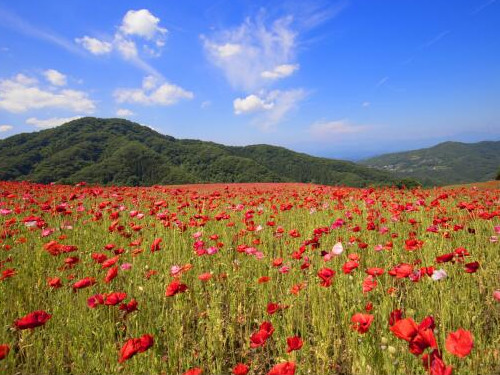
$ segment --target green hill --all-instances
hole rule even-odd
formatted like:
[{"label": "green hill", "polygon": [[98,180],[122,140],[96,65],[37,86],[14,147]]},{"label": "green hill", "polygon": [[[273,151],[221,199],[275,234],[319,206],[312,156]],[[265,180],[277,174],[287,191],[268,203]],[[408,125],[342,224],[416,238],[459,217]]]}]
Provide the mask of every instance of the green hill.
[{"label": "green hill", "polygon": [[414,178],[426,185],[443,185],[494,180],[500,165],[500,141],[485,141],[476,143],[444,142],[433,147],[405,152],[386,154],[361,161],[360,163],[365,165],[394,173],[400,177]]},{"label": "green hill", "polygon": [[65,183],[75,183],[81,181],[100,184],[139,185],[226,182],[311,182],[323,184],[343,184],[351,186],[364,186],[370,184],[390,184],[395,182],[390,173],[370,168],[350,162],[314,157],[278,147],[263,145],[240,147],[231,147],[209,142],[194,140],[181,140],[161,134],[147,127],[122,119],[101,119],[88,117],[69,122],[59,127],[32,133],[19,134],[0,141],[0,180],[25,180],[44,183],[52,182]]}]

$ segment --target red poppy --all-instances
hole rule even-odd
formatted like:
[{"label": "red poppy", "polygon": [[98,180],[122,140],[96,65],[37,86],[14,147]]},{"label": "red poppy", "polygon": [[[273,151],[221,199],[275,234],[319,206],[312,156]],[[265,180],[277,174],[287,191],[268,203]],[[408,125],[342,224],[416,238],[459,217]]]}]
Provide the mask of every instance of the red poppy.
[{"label": "red poppy", "polygon": [[247,375],[249,371],[249,367],[246,365],[242,363],[239,363],[233,368],[232,373],[234,375]]},{"label": "red poppy", "polygon": [[439,263],[443,263],[452,261],[455,255],[455,253],[449,253],[436,257],[436,262]]},{"label": "red poppy", "polygon": [[267,313],[271,315],[281,310],[288,308],[290,306],[273,303],[268,303],[267,308]]},{"label": "red poppy", "polygon": [[430,347],[436,349],[437,349],[437,345],[433,330],[431,329],[420,329],[415,337],[411,341],[409,344],[409,349],[411,353],[415,355],[419,355],[423,353],[425,349]]},{"label": "red poppy", "polygon": [[409,276],[409,275],[413,273],[413,266],[409,264],[405,263],[403,263],[394,267],[390,270],[388,271],[389,275],[394,276],[399,279],[400,278],[405,278]]},{"label": "red poppy", "polygon": [[160,249],[160,244],[162,241],[162,239],[160,238],[155,238],[151,246],[151,252],[159,251]]},{"label": "red poppy", "polygon": [[204,371],[200,368],[192,368],[183,373],[183,375],[201,375],[203,372]]},{"label": "red poppy", "polygon": [[434,330],[435,326],[434,318],[431,316],[426,316],[421,322],[418,327],[419,330],[430,329]]},{"label": "red poppy", "polygon": [[253,333],[250,338],[250,344],[251,348],[255,348],[259,347],[264,346],[268,338],[273,334],[274,330],[274,328],[271,322],[265,321],[260,326],[258,331]]},{"label": "red poppy", "polygon": [[96,307],[97,305],[101,305],[104,304],[104,296],[101,294],[97,294],[93,296],[92,296],[87,299],[87,303],[88,307],[92,308],[92,309]]},{"label": "red poppy", "polygon": [[114,306],[122,302],[127,296],[127,294],[123,292],[113,292],[106,296],[104,303],[106,305]]},{"label": "red poppy", "polygon": [[447,337],[445,344],[447,351],[456,356],[462,358],[467,356],[471,351],[473,347],[474,343],[473,337],[470,331],[465,330],[461,328],[455,332],[451,332]]},{"label": "red poppy", "polygon": [[198,279],[203,282],[207,282],[208,281],[212,278],[212,274],[210,273],[203,273],[198,276]]},{"label": "red poppy", "polygon": [[258,281],[259,284],[264,283],[268,283],[266,282],[270,281],[270,277],[266,276],[263,276],[259,278]]},{"label": "red poppy", "polygon": [[293,285],[290,290],[290,293],[296,295],[298,295],[300,291],[306,287],[306,285],[305,283],[301,283],[299,284]]},{"label": "red poppy", "polygon": [[301,349],[303,345],[303,340],[298,336],[294,336],[292,337],[288,337],[287,340],[287,353],[289,353],[293,351]]},{"label": "red poppy", "polygon": [[138,338],[132,338],[128,340],[120,350],[120,354],[119,363],[121,363],[130,358],[134,356],[135,354],[144,352],[151,347],[154,343],[154,339],[152,335],[146,334]]},{"label": "red poppy", "polygon": [[404,340],[409,342],[417,335],[418,331],[418,326],[412,318],[407,318],[396,321],[390,329],[396,337]]},{"label": "red poppy", "polygon": [[398,309],[392,311],[389,316],[389,326],[393,326],[396,322],[402,319],[403,314],[402,310]]},{"label": "red poppy", "polygon": [[19,329],[22,330],[30,328],[30,329],[44,325],[52,316],[45,311],[41,310],[37,310],[15,321],[14,325]]},{"label": "red poppy", "polygon": [[96,282],[94,278],[90,277],[85,277],[85,278],[78,281],[73,284],[73,290],[76,292],[77,289],[80,289],[88,287],[94,285]]},{"label": "red poppy", "polygon": [[384,274],[385,270],[383,268],[371,267],[373,268],[368,268],[365,272],[370,275],[373,276],[379,276]]},{"label": "red poppy", "polygon": [[49,278],[47,281],[48,286],[55,289],[59,288],[63,286],[60,278],[58,277],[52,277],[54,278]]},{"label": "red poppy", "polygon": [[116,266],[111,268],[110,268],[107,273],[105,279],[105,283],[109,283],[117,276],[118,272],[118,266]]},{"label": "red poppy", "polygon": [[369,275],[364,280],[362,284],[362,289],[364,294],[365,293],[369,292],[372,290],[377,286],[377,281],[373,279],[375,278],[373,276]]},{"label": "red poppy", "polygon": [[425,353],[422,357],[422,362],[425,369],[432,375],[452,375],[452,366],[446,366],[442,360],[441,355],[437,349],[435,349],[429,354]]},{"label": "red poppy", "polygon": [[253,348],[264,346],[268,338],[269,338],[269,334],[264,331],[260,330],[258,331],[253,333],[250,337],[250,347]]},{"label": "red poppy", "polygon": [[473,262],[465,264],[465,272],[470,273],[474,273],[477,271],[480,266],[479,262],[475,261],[477,262]]},{"label": "red poppy", "polygon": [[165,294],[168,298],[169,297],[176,295],[176,294],[185,292],[188,288],[187,285],[182,283],[178,280],[173,280],[167,288]]},{"label": "red poppy", "polygon": [[267,321],[265,321],[260,325],[259,330],[267,332],[267,333],[270,337],[274,332],[275,330],[271,322]]},{"label": "red poppy", "polygon": [[134,298],[127,303],[121,303],[119,309],[126,312],[126,314],[128,314],[137,310],[138,303]]},{"label": "red poppy", "polygon": [[99,253],[93,253],[91,256],[93,260],[94,260],[98,263],[102,264],[103,263],[107,260],[107,256],[105,254]]},{"label": "red poppy", "polygon": [[352,260],[345,263],[342,268],[344,273],[345,274],[349,274],[360,265],[359,264],[357,261],[353,260]]},{"label": "red poppy", "polygon": [[357,313],[352,316],[351,321],[353,324],[352,328],[360,333],[366,333],[371,325],[374,319],[374,315],[359,313]]},{"label": "red poppy", "polygon": [[12,277],[16,274],[16,270],[13,268],[9,268],[2,271],[2,275],[0,277],[0,281],[2,281],[8,278]]},{"label": "red poppy", "polygon": [[327,268],[323,268],[318,271],[318,275],[322,281],[320,285],[324,287],[328,287],[332,284],[332,280],[336,273],[334,270]]},{"label": "red poppy", "polygon": [[102,267],[103,269],[108,268],[112,266],[119,260],[119,256],[115,256],[115,257],[110,258],[103,261],[102,263]]},{"label": "red poppy", "polygon": [[9,345],[5,344],[0,344],[0,360],[4,359],[9,353],[10,352],[10,348]]},{"label": "red poppy", "polygon": [[295,374],[296,366],[294,362],[285,362],[275,365],[268,373],[268,375],[293,375]]}]

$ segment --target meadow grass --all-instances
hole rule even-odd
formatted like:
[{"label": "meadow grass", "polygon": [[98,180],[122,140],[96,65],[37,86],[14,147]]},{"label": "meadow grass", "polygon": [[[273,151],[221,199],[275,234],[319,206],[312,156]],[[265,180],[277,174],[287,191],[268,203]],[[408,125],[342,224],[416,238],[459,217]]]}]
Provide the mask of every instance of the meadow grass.
[{"label": "meadow grass", "polygon": [[[412,317],[417,323],[429,315],[435,319],[434,334],[444,362],[453,367],[453,374],[494,374],[500,372],[500,302],[494,299],[493,292],[500,287],[499,248],[494,227],[500,226],[498,189],[476,190],[472,188],[423,190],[359,189],[292,184],[253,184],[136,188],[110,188],[55,186],[0,182],[1,233],[0,253],[1,271],[14,268],[15,274],[0,281],[0,344],[9,344],[11,351],[0,363],[3,374],[180,374],[197,366],[206,374],[230,374],[237,362],[249,365],[251,374],[266,374],[275,363],[295,361],[298,374],[426,374],[421,358],[409,352],[407,342],[398,338],[389,330],[388,317],[394,309],[403,309],[405,318]],[[97,293],[124,292],[138,302],[138,310],[127,315],[116,306],[88,307],[87,300]],[[460,328],[472,332],[475,347],[465,358],[458,358],[445,350],[446,335]],[[387,272],[400,263],[412,264],[416,273],[422,266],[445,270],[447,277],[437,282],[426,274],[416,282],[407,277],[397,279]],[[118,276],[109,283],[103,282],[107,271],[91,257],[93,253],[104,253],[110,259],[119,248],[125,249],[115,266],[131,263],[130,270],[119,269]],[[154,336],[154,346],[119,364],[120,349],[127,340],[147,334]],[[44,326],[18,331],[13,322],[35,310],[44,310],[53,316]],[[193,265],[179,277],[189,290],[166,298],[166,287],[173,281],[171,266]],[[250,337],[264,320],[272,322],[275,331],[263,347],[250,348]],[[356,312],[374,315],[373,324],[364,335],[353,329],[351,319]],[[372,292],[363,293],[363,283],[371,266],[385,269]],[[436,264],[436,257],[464,247],[470,255],[452,262]],[[78,247],[76,251],[53,256],[44,247],[50,241]],[[317,271],[325,266],[336,271],[331,287],[321,286]],[[194,250],[196,232],[201,232],[202,248],[219,247],[217,254],[198,256]],[[359,254],[359,267],[348,275],[341,270],[351,254]],[[304,343],[301,349],[287,354],[286,338],[299,335]],[[345,251],[326,263],[320,252],[328,252],[340,241]],[[74,292],[71,285],[85,277],[94,277],[97,284]],[[404,249],[411,232],[423,243],[415,250]],[[266,310],[269,302],[289,306],[270,316]],[[63,288],[51,288],[46,284],[49,277],[61,277]],[[240,244],[255,248],[263,257],[237,251]],[[476,261],[481,265],[475,273],[465,273],[464,264]],[[66,257],[79,257],[79,262],[71,268],[63,269]],[[155,238],[161,238],[160,250],[152,252],[150,248]],[[197,276],[210,271],[213,277],[202,283]],[[303,283],[304,287],[297,295],[290,292],[292,286]],[[283,264],[276,268],[272,263],[275,258],[283,258]],[[55,231],[42,238],[42,230],[51,228]],[[139,211],[144,217],[130,217],[130,211]],[[377,252],[376,245],[394,244]],[[264,275],[271,279],[264,284],[257,281]],[[304,247],[300,259],[291,255]],[[369,221],[375,224],[375,230],[366,229]],[[113,223],[124,228],[109,231]],[[105,250],[106,244],[115,244],[113,250]],[[307,256],[310,266],[301,270]],[[468,208],[458,207],[461,201],[469,204]],[[339,218],[345,224],[332,227]],[[435,232],[426,230],[435,224]],[[299,236],[289,235],[295,229]],[[146,278],[150,270],[157,272]]]}]

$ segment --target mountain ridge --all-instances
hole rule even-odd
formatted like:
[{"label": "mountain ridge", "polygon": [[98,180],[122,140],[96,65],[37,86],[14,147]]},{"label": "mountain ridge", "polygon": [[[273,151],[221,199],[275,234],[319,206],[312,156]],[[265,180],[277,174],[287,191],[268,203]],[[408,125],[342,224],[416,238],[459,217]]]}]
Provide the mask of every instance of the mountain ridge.
[{"label": "mountain ridge", "polygon": [[472,143],[446,141],[431,147],[401,152],[384,154],[359,161],[360,164],[394,173],[401,178],[413,178],[421,182],[425,185],[442,185],[486,181],[494,179],[500,166],[500,141],[483,141]]},{"label": "mountain ridge", "polygon": [[26,180],[44,183],[52,182],[71,183],[82,181],[99,184],[140,185],[225,182],[306,182],[355,186],[394,184],[396,180],[388,173],[347,161],[315,157],[276,146],[265,145],[229,146],[199,140],[179,139],[159,133],[151,128],[126,120],[116,118],[104,119],[86,117],[71,121],[58,127],[31,133],[21,133],[0,141],[0,180]]}]

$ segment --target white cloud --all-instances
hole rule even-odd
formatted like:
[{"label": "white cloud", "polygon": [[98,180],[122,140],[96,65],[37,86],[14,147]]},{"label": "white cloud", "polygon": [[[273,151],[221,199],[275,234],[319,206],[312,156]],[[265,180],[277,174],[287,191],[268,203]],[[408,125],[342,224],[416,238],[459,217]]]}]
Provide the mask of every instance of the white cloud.
[{"label": "white cloud", "polygon": [[288,113],[294,109],[296,109],[298,105],[307,95],[303,89],[295,89],[286,91],[274,90],[268,93],[262,92],[258,95],[253,94],[243,98],[237,98],[233,103],[234,112],[236,115],[256,113],[257,114],[253,121],[254,124],[263,130],[269,130],[279,123],[283,121]]},{"label": "white cloud", "polygon": [[46,119],[44,120],[33,117],[27,119],[26,122],[28,124],[33,125],[38,128],[45,129],[56,127],[71,121],[81,118],[80,116],[74,116],[76,117],[57,118],[57,117]]},{"label": "white cloud", "polygon": [[284,65],[279,65],[274,68],[273,70],[269,71],[265,71],[261,73],[261,77],[268,79],[272,79],[273,80],[287,77],[291,75],[297,70],[299,69],[299,65],[298,64],[292,65],[294,64],[282,64]]},{"label": "white cloud", "polygon": [[225,58],[230,57],[237,54],[241,52],[242,48],[239,44],[225,43],[227,44],[220,45],[216,45],[213,47],[217,50],[216,51],[221,58]]},{"label": "white cloud", "polygon": [[366,108],[370,106],[371,106],[371,102],[367,101],[365,101],[362,103],[362,107]]},{"label": "white cloud", "polygon": [[148,9],[142,9],[140,10],[129,10],[124,16],[120,30],[127,35],[136,35],[150,40],[158,36],[163,37],[167,32],[166,28],[159,27],[160,18],[155,17]]},{"label": "white cloud", "polygon": [[134,112],[128,109],[125,109],[121,108],[116,111],[116,115],[120,117],[127,117],[134,116],[135,114]]},{"label": "white cloud", "polygon": [[261,111],[270,110],[274,107],[274,102],[267,102],[259,97],[253,94],[242,99],[238,98],[233,101],[234,113],[237,115],[255,112]]},{"label": "white cloud", "polygon": [[234,29],[225,30],[211,37],[201,36],[209,59],[214,65],[221,69],[229,83],[235,88],[242,89],[247,92],[251,92],[266,86],[270,81],[262,76],[262,72],[272,72],[278,66],[288,65],[295,58],[297,33],[292,27],[293,17],[289,16],[280,18],[268,23],[262,14],[254,20],[247,18],[243,24]]},{"label": "white cloud", "polygon": [[173,84],[167,82],[161,83],[155,78],[149,76],[144,78],[142,87],[137,89],[128,89],[122,88],[115,90],[114,94],[115,100],[119,103],[134,103],[146,105],[160,105],[167,106],[175,104],[182,99],[191,99],[195,96],[193,93]]},{"label": "white cloud", "polygon": [[138,52],[137,47],[134,41],[125,38],[120,34],[116,34],[115,37],[114,41],[116,48],[121,54],[125,59],[130,60],[138,57]]},{"label": "white cloud", "polygon": [[49,81],[52,85],[59,86],[64,86],[67,84],[67,80],[66,75],[63,74],[58,71],[53,69],[51,69],[44,71],[44,75],[48,82]]},{"label": "white cloud", "polygon": [[38,82],[39,81],[35,78],[26,76],[26,75],[19,73],[13,78],[17,83],[28,86],[32,85],[36,85]]},{"label": "white cloud", "polygon": [[113,47],[111,43],[87,36],[83,36],[85,37],[75,39],[75,42],[82,45],[88,51],[95,55],[102,55],[110,53],[112,51]]},{"label": "white cloud", "polygon": [[111,42],[103,41],[93,37],[85,36],[81,38],[76,38],[75,42],[81,45],[90,52],[96,55],[102,55],[107,54],[114,50],[125,60],[150,74],[161,76],[152,66],[143,59],[143,57],[159,57],[165,44],[165,39],[168,32],[167,29],[159,26],[160,18],[156,17],[147,9],[142,9],[138,10],[129,10],[124,16],[121,24],[117,27]]},{"label": "white cloud", "polygon": [[157,77],[153,76],[146,76],[143,80],[142,84],[142,88],[145,90],[151,90],[158,86],[160,81],[159,80]]},{"label": "white cloud", "polygon": [[13,129],[13,126],[9,125],[0,125],[0,132],[6,132]]},{"label": "white cloud", "polygon": [[0,79],[0,110],[5,110],[9,112],[18,113],[33,109],[58,108],[73,111],[79,113],[92,113],[95,109],[95,105],[86,92],[69,89],[63,89],[49,90],[40,86],[37,79],[20,74],[8,79]]},{"label": "white cloud", "polygon": [[361,132],[366,130],[369,127],[365,126],[353,125],[348,120],[342,119],[344,120],[330,121],[320,121],[315,123],[311,125],[309,130],[311,134],[315,137],[322,139],[327,138],[333,136],[337,136],[341,134],[352,134]]}]

